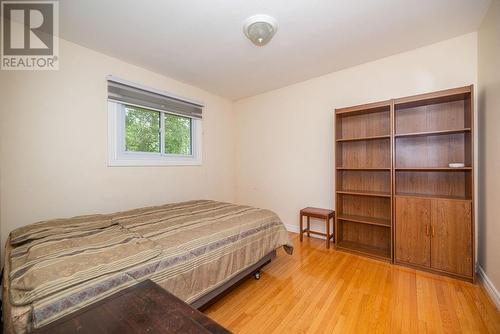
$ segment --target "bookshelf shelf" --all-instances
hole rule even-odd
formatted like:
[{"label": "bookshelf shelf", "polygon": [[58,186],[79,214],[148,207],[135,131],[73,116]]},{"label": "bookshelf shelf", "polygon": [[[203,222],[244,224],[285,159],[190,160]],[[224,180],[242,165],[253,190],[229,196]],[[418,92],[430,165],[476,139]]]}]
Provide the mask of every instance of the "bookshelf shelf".
[{"label": "bookshelf shelf", "polygon": [[363,196],[381,197],[385,197],[390,198],[391,196],[391,194],[390,193],[386,193],[375,191],[365,191],[347,190],[339,190],[338,189],[337,194],[343,194]]},{"label": "bookshelf shelf", "polygon": [[366,244],[348,241],[340,241],[337,245],[338,248],[351,252],[356,253],[370,257],[371,257],[386,261],[391,261],[391,253],[389,249],[374,247],[376,246],[371,246]]},{"label": "bookshelf shelf", "polygon": [[383,135],[379,136],[370,136],[351,138],[346,138],[336,139],[337,142],[341,142],[358,141],[373,140],[377,140],[390,139],[390,135]]},{"label": "bookshelf shelf", "polygon": [[395,134],[395,138],[410,137],[428,136],[447,135],[464,133],[468,133],[471,132],[471,128],[464,128],[462,129],[447,130],[431,131],[416,132],[410,133],[403,133]]},{"label": "bookshelf shelf", "polygon": [[339,215],[338,219],[348,221],[365,224],[380,226],[386,227],[390,227],[390,223],[391,223],[390,219],[376,218],[360,216],[353,215],[339,214]]}]

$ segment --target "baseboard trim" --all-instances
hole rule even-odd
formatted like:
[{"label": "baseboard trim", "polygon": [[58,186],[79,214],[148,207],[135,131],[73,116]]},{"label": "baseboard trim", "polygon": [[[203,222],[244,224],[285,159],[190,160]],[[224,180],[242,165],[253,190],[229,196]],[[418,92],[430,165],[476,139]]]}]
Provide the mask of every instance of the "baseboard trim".
[{"label": "baseboard trim", "polygon": [[288,224],[284,224],[286,229],[287,229],[287,231],[295,233],[299,233],[300,231],[299,232],[299,227],[295,225]]},{"label": "baseboard trim", "polygon": [[[295,233],[300,233],[300,230],[298,226],[289,224],[284,224],[287,231]],[[310,237],[326,240],[327,239],[323,236],[311,234]]]},{"label": "baseboard trim", "polygon": [[481,266],[477,265],[477,272],[480,279],[486,291],[496,306],[499,311],[500,309],[500,295],[498,291],[494,285],[488,277]]}]

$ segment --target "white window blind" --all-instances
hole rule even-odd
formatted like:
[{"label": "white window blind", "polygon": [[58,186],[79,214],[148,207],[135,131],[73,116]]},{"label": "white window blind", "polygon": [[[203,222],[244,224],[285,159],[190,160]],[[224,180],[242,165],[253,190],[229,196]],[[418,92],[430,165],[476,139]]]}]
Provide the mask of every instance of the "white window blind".
[{"label": "white window blind", "polygon": [[202,119],[202,111],[203,105],[195,102],[168,95],[159,91],[146,89],[139,86],[127,83],[112,77],[108,77],[108,100],[125,104],[133,105],[163,111],[174,114],[191,118]]}]

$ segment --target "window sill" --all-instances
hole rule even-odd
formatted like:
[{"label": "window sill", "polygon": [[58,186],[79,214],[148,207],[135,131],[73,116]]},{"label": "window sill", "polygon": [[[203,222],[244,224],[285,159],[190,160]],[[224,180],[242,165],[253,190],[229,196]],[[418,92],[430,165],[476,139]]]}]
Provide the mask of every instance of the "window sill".
[{"label": "window sill", "polygon": [[151,166],[201,166],[202,164],[201,160],[196,159],[182,160],[164,160],[160,159],[156,160],[148,159],[116,159],[118,160],[113,159],[108,161],[108,167],[128,167]]}]

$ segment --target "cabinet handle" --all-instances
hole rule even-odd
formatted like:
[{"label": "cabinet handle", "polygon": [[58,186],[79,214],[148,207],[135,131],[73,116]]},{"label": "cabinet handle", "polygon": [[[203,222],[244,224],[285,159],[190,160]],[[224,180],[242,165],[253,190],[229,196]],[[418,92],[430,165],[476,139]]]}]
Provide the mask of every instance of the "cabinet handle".
[{"label": "cabinet handle", "polygon": [[434,226],[431,227],[432,231],[432,237],[436,236],[435,235],[435,231]]}]

